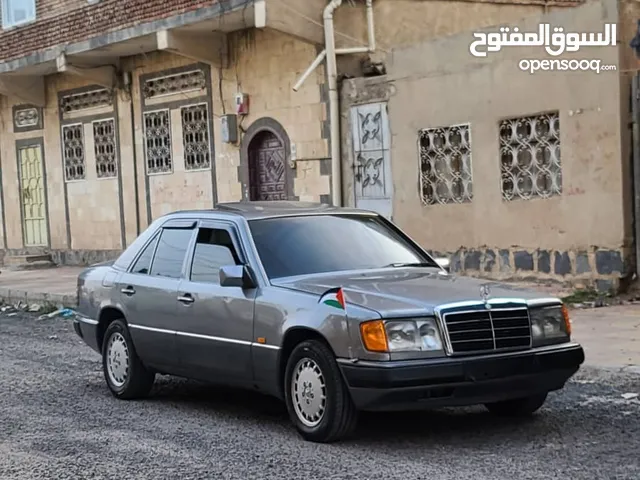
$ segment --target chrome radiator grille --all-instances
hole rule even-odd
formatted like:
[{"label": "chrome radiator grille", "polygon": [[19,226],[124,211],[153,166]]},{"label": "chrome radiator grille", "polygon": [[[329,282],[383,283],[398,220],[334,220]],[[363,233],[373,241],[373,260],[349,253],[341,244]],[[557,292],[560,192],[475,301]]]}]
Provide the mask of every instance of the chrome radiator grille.
[{"label": "chrome radiator grille", "polygon": [[443,313],[442,317],[451,348],[453,354],[466,354],[470,353],[530,348],[532,342],[529,316],[527,308],[507,309],[498,309]]}]

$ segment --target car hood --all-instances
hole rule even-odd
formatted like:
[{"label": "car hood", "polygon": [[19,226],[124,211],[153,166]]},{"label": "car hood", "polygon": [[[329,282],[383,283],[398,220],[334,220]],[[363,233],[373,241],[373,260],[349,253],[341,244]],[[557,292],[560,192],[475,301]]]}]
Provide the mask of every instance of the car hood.
[{"label": "car hood", "polygon": [[377,312],[383,316],[392,315],[432,314],[435,307],[444,304],[467,301],[482,301],[481,286],[489,286],[491,299],[529,300],[547,298],[548,296],[524,289],[501,283],[447,274],[434,268],[400,268],[361,272],[349,272],[334,274],[324,274],[275,280],[272,284],[285,288],[320,295],[331,288],[342,287],[347,304],[351,303]]}]

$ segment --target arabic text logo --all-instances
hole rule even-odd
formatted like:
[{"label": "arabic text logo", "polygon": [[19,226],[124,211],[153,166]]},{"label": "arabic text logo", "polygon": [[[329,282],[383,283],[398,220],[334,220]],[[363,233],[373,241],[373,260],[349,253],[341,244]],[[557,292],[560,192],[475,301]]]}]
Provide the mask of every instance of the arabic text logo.
[{"label": "arabic text logo", "polygon": [[[605,33],[583,33],[565,32],[563,27],[557,27],[551,28],[550,24],[540,24],[537,32],[520,32],[519,28],[500,27],[500,32],[490,33],[481,32],[472,34],[476,40],[469,45],[470,53],[476,57],[486,57],[488,52],[499,52],[503,47],[520,46],[543,46],[549,55],[557,56],[565,52],[577,52],[581,47],[600,46],[615,46],[617,42],[617,24],[605,24]],[[478,47],[486,47],[486,50],[479,50]]]}]

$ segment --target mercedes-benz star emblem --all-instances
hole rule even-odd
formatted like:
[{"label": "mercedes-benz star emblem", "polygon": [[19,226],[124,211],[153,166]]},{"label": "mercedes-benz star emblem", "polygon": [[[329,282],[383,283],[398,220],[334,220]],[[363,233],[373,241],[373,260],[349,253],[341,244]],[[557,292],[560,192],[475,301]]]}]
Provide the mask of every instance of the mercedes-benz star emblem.
[{"label": "mercedes-benz star emblem", "polygon": [[482,285],[480,288],[480,293],[482,298],[485,303],[487,302],[491,294],[491,290],[489,285]]}]

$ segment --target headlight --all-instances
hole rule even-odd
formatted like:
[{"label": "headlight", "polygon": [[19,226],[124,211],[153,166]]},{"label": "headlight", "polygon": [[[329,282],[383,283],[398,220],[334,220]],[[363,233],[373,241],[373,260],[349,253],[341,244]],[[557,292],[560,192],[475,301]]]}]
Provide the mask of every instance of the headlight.
[{"label": "headlight", "polygon": [[379,320],[361,323],[361,336],[366,349],[375,352],[401,352],[434,351],[442,350],[442,343],[435,319],[431,318],[411,320],[395,320],[386,322]]},{"label": "headlight", "polygon": [[548,340],[561,339],[568,339],[571,333],[568,312],[565,306],[556,306],[536,308],[530,309],[530,316],[533,341],[539,343],[543,343]]}]

